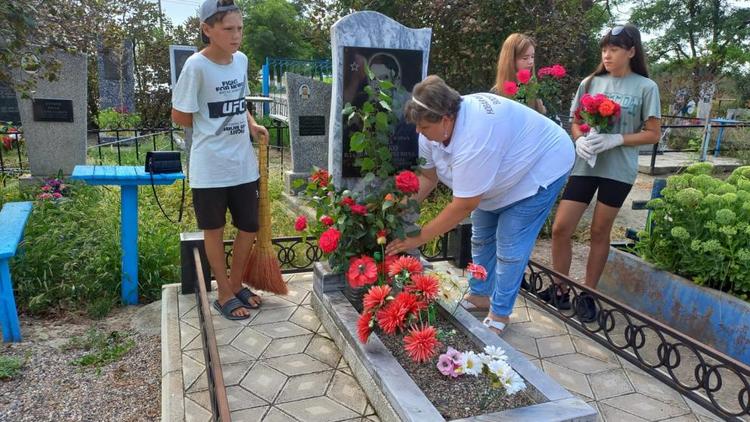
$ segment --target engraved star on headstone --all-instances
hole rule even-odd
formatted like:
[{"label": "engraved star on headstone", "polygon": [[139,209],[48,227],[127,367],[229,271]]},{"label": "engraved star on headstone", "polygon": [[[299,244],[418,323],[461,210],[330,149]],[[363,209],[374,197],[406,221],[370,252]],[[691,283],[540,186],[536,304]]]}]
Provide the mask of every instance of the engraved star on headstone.
[{"label": "engraved star on headstone", "polygon": [[359,69],[360,65],[358,63],[354,62],[353,61],[350,65],[350,68],[352,72],[357,72]]}]

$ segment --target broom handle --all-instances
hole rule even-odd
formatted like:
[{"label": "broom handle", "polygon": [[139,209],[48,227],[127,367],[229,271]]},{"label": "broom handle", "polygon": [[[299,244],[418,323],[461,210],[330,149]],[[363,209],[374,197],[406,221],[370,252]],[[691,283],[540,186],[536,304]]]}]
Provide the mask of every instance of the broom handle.
[{"label": "broom handle", "polygon": [[258,245],[271,245],[271,218],[269,197],[268,190],[268,139],[266,135],[260,135],[259,146],[259,166],[260,170],[259,187],[259,220]]}]

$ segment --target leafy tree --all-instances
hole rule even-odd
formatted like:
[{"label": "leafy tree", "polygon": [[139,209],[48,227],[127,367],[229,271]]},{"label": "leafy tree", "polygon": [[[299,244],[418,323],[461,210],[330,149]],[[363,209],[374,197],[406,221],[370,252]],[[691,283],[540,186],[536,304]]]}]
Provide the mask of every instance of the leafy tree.
[{"label": "leafy tree", "polygon": [[731,5],[727,0],[637,0],[630,20],[642,30],[660,35],[648,43],[651,58],[667,62],[674,68],[688,69],[692,84],[693,92],[697,93],[701,82],[719,79],[730,72],[736,72],[750,61],[750,7],[739,7]]}]

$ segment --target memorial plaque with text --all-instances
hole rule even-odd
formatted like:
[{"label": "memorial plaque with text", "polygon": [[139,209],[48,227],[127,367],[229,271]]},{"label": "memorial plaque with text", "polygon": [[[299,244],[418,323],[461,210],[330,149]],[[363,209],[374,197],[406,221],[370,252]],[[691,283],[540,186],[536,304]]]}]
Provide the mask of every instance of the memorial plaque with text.
[{"label": "memorial plaque with text", "polygon": [[325,116],[299,116],[299,136],[323,136],[326,134],[325,127]]},{"label": "memorial plaque with text", "polygon": [[57,122],[73,122],[73,104],[72,100],[54,99],[32,99],[33,119],[34,121]]},{"label": "memorial plaque with text", "polygon": [[[423,54],[421,50],[414,50],[356,47],[348,47],[344,46],[344,75],[343,104],[349,103],[355,106],[361,106],[367,98],[364,88],[368,83],[365,66],[369,67],[378,79],[388,79],[401,86],[405,89],[404,98],[399,98],[398,102],[402,104],[407,100],[414,85],[422,79],[422,72]],[[392,154],[393,164],[397,170],[410,168],[417,164],[418,152],[418,138],[414,125],[406,122],[401,115],[402,110],[397,109],[400,119],[390,140],[389,146]],[[350,133],[357,129],[348,126],[346,122],[342,120],[343,134],[343,148],[342,177],[361,177],[359,169],[353,165],[357,154],[349,152]]]}]

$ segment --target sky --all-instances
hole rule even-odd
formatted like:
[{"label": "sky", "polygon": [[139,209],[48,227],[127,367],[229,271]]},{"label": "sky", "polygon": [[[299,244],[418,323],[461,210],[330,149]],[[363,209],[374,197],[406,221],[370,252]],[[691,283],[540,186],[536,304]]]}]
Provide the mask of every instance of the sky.
[{"label": "sky", "polygon": [[175,26],[182,24],[186,19],[197,14],[198,9],[203,0],[151,0],[155,3],[161,2],[162,9],[166,16],[169,17],[172,22]]}]

